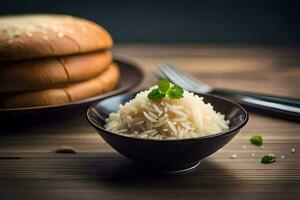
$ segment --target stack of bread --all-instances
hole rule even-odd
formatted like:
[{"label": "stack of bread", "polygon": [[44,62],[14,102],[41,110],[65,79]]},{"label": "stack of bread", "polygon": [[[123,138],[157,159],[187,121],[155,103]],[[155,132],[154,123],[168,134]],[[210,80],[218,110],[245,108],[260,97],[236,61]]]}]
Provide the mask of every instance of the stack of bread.
[{"label": "stack of bread", "polygon": [[63,104],[69,102],[81,100],[102,94],[111,90],[117,85],[120,76],[118,68],[112,61],[112,57],[109,50],[112,46],[112,39],[108,32],[100,26],[92,22],[86,20],[64,15],[19,15],[17,16],[8,16],[0,17],[0,108],[13,108]]}]

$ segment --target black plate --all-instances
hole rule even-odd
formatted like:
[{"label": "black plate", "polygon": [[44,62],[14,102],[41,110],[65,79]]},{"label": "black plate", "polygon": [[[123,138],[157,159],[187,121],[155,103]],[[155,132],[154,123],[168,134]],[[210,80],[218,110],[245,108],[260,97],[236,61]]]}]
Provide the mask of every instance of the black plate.
[{"label": "black plate", "polygon": [[111,112],[116,112],[120,105],[135,97],[136,93],[131,94],[123,94],[108,98],[90,106],[87,112],[87,117],[89,122],[98,132],[103,139],[116,150],[121,154],[147,167],[160,171],[170,171],[186,169],[197,165],[201,159],[205,158],[218,150],[231,140],[248,121],[248,114],[241,106],[227,99],[212,95],[202,95],[205,102],[209,102],[213,105],[215,110],[225,115],[226,119],[230,120],[229,130],[228,131],[208,136],[198,138],[175,140],[159,140],[135,138],[115,134],[104,129],[105,120]]},{"label": "black plate", "polygon": [[12,120],[14,121],[21,118],[22,119],[29,117],[35,117],[38,119],[43,115],[47,114],[49,116],[46,118],[52,118],[56,113],[56,118],[57,116],[66,114],[68,112],[72,112],[78,108],[85,109],[91,104],[102,99],[118,94],[125,92],[131,89],[136,86],[142,81],[143,77],[143,73],[136,64],[122,60],[114,59],[114,62],[118,64],[120,70],[121,76],[119,83],[116,89],[110,92],[97,96],[79,101],[73,102],[57,105],[44,106],[21,108],[16,108],[0,109],[0,120],[10,121]]}]

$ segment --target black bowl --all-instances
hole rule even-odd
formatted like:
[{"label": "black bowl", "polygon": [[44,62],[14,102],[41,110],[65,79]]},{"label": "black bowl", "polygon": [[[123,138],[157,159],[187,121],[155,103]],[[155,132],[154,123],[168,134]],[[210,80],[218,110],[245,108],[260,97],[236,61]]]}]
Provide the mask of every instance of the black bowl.
[{"label": "black bowl", "polygon": [[120,105],[134,98],[136,93],[131,94],[126,94],[110,97],[90,106],[87,112],[87,118],[89,122],[98,132],[103,139],[117,151],[124,156],[137,162],[149,168],[161,171],[174,171],[192,168],[198,164],[200,160],[212,154],[221,148],[232,139],[247,122],[248,120],[248,115],[245,109],[239,105],[227,99],[211,95],[202,95],[205,102],[209,102],[213,105],[215,110],[225,115],[226,119],[230,120],[229,130],[216,134],[197,138],[174,140],[159,140],[135,138],[119,135],[108,131],[104,129],[105,120],[111,112],[116,112]]}]

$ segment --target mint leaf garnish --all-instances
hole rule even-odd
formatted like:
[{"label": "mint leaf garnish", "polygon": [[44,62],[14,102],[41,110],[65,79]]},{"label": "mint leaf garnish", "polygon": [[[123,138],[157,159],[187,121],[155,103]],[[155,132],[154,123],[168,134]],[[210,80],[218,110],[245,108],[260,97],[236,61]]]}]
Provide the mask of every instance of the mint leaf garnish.
[{"label": "mint leaf garnish", "polygon": [[154,89],[148,94],[148,98],[151,100],[159,100],[163,99],[166,95],[166,94],[160,92],[159,89]]},{"label": "mint leaf garnish", "polygon": [[251,143],[255,145],[260,146],[263,144],[263,140],[262,136],[258,135],[255,135],[250,138]]},{"label": "mint leaf garnish", "polygon": [[271,153],[272,154],[268,154],[264,156],[261,158],[261,162],[266,164],[275,162],[276,160],[276,155]]},{"label": "mint leaf garnish", "polygon": [[173,86],[172,86],[170,90],[169,89],[167,93],[169,98],[174,99],[179,99],[183,97],[183,89],[180,87],[175,85]]},{"label": "mint leaf garnish", "polygon": [[164,79],[160,80],[160,81],[158,85],[158,89],[161,90],[159,91],[165,94],[169,89],[170,87],[170,83],[167,79]]},{"label": "mint leaf garnish", "polygon": [[[160,100],[166,97],[166,94],[169,98],[174,99],[179,99],[183,97],[183,94],[184,92],[182,88],[169,82],[167,79],[163,79],[158,83],[157,88],[153,89],[148,95],[148,98],[151,100]],[[172,88],[171,86],[172,84]]]}]

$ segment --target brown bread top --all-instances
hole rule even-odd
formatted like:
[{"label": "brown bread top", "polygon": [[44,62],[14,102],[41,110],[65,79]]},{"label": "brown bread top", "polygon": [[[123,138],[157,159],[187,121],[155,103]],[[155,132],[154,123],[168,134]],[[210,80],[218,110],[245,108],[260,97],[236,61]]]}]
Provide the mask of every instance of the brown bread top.
[{"label": "brown bread top", "polygon": [[102,27],[90,21],[84,19],[63,15],[13,15],[11,16],[4,16],[0,17],[0,60],[19,60],[44,57],[65,55],[88,52],[98,50],[107,49],[112,47],[112,39],[108,32]]}]

